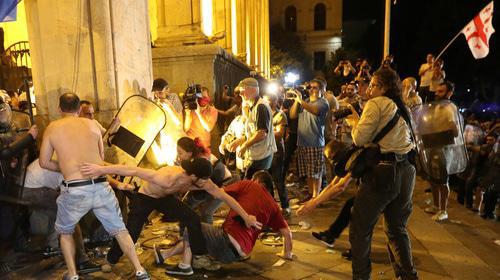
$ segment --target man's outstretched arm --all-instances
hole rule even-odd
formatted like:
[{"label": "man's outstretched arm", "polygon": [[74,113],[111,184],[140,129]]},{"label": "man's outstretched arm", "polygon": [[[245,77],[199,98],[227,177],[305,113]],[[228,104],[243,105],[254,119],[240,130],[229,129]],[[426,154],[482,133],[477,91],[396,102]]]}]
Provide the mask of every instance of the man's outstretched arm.
[{"label": "man's outstretched arm", "polygon": [[80,169],[83,175],[93,178],[109,174],[114,174],[124,176],[135,176],[147,181],[155,182],[157,172],[153,170],[138,167],[121,165],[101,165],[88,163],[84,163]]}]

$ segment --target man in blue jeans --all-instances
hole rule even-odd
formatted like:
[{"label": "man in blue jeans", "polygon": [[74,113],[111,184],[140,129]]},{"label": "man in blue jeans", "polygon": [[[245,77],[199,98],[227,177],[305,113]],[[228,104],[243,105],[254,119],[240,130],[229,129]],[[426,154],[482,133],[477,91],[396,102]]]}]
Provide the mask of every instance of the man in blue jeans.
[{"label": "man in blue jeans", "polygon": [[[97,164],[103,162],[104,152],[101,132],[93,120],[78,117],[80,101],[77,95],[73,93],[64,93],[59,100],[59,106],[62,118],[52,122],[46,128],[41,148],[39,161],[41,167],[49,170],[61,172],[65,180],[60,188],[61,192],[57,200],[58,207],[55,228],[60,235],[60,244],[68,270],[63,279],[76,280],[80,279],[76,271],[75,258],[75,243],[72,235],[79,220],[87,213],[92,210],[95,215],[109,234],[115,238],[132,263],[136,272],[136,279],[141,280],[151,279],[149,275],[141,265],[137,256],[134,245],[122,219],[118,202],[113,191],[107,181],[106,177],[91,177],[84,175],[80,172],[80,166],[85,162]],[[57,161],[53,160],[53,153],[57,154]]]}]

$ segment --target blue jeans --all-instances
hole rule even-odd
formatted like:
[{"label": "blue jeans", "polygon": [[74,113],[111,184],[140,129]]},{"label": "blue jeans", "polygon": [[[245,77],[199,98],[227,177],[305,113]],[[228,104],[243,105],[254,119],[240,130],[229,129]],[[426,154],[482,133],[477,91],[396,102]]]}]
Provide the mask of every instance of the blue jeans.
[{"label": "blue jeans", "polygon": [[[191,191],[184,202],[188,205],[193,209],[200,207],[200,217],[202,222],[209,224],[213,224],[213,216],[217,209],[222,205],[223,201],[215,198],[211,195],[201,190],[196,191]],[[196,195],[197,192],[202,192],[203,195],[201,197]]]},{"label": "blue jeans", "polygon": [[271,166],[273,158],[273,157],[272,153],[271,155],[265,158],[258,160],[253,161],[247,169],[245,173],[245,179],[246,179],[250,180],[255,172],[262,170],[269,170]]},{"label": "blue jeans", "polygon": [[55,226],[56,231],[61,234],[73,234],[75,226],[83,216],[92,210],[96,217],[102,224],[106,231],[113,237],[121,231],[127,231],[121,215],[121,212],[116,198],[114,192],[107,182],[92,184],[79,187],[67,187],[62,184],[60,194],[57,200],[57,204],[58,208]]}]

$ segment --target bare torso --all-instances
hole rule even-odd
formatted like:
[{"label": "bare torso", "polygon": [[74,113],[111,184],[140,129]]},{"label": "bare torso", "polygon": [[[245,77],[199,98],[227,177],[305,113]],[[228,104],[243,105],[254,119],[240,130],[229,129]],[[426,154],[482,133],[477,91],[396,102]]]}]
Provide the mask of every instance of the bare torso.
[{"label": "bare torso", "polygon": [[59,167],[66,181],[80,179],[88,179],[80,173],[80,165],[86,162],[89,163],[101,164],[103,160],[103,155],[102,138],[100,130],[94,121],[84,118],[70,116],[54,121],[48,126],[43,140],[47,140],[50,144],[57,156]]},{"label": "bare torso", "polygon": [[160,185],[144,180],[142,181],[141,186],[139,192],[154,198],[160,198],[172,194],[179,192],[184,192],[189,190],[192,186],[192,180],[190,176],[186,174],[182,168],[178,166],[168,166],[159,169],[158,172],[162,173],[162,184]]}]

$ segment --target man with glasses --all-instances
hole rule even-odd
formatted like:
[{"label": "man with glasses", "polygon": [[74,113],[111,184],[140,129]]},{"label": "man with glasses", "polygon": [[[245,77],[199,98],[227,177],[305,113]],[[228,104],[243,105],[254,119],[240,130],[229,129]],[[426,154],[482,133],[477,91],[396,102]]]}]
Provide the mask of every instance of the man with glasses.
[{"label": "man with glasses", "polygon": [[296,91],[294,97],[295,102],[290,110],[290,117],[294,119],[298,118],[298,131],[297,144],[299,175],[307,177],[307,182],[309,189],[309,195],[304,201],[317,196],[320,190],[324,163],[324,157],[323,153],[325,144],[325,140],[324,133],[326,116],[329,110],[329,103],[322,97],[326,89],[326,85],[321,79],[314,79],[310,82],[309,97],[307,100],[303,100],[300,92]]},{"label": "man with glasses", "polygon": [[79,117],[81,117],[89,119],[94,121],[99,128],[101,132],[101,134],[105,134],[106,130],[94,117],[95,114],[94,109],[92,103],[86,100],[80,100],[80,106]]},{"label": "man with glasses", "polygon": [[182,122],[183,111],[183,107],[181,102],[177,94],[171,92],[167,81],[161,78],[153,80],[152,93],[154,94],[154,98],[158,103],[163,104],[172,109],[177,116],[180,121]]},{"label": "man with glasses", "polygon": [[[190,190],[204,190],[216,198],[224,201],[237,213],[241,216],[243,220],[248,227],[256,225],[256,217],[247,214],[234,198],[228,195],[214,184],[206,184],[212,172],[212,165],[207,159],[201,158],[181,161],[181,166],[167,166],[157,170],[153,170],[130,166],[118,165],[111,165],[105,166],[87,163],[83,164],[81,168],[82,174],[89,177],[96,177],[106,174],[115,174],[123,176],[136,176],[142,179],[141,186],[130,201],[129,210],[130,210],[126,227],[132,238],[133,242],[136,242],[149,215],[155,209],[168,216],[182,222],[189,233],[189,241],[194,255],[205,255],[207,252],[204,239],[201,230],[200,218],[190,207],[183,203],[174,195],[178,192],[182,193]],[[109,265],[116,264],[123,254],[118,244],[114,242],[106,258]],[[209,262],[199,256],[194,259],[209,266]],[[105,266],[102,271],[110,271],[111,267]]]}]

